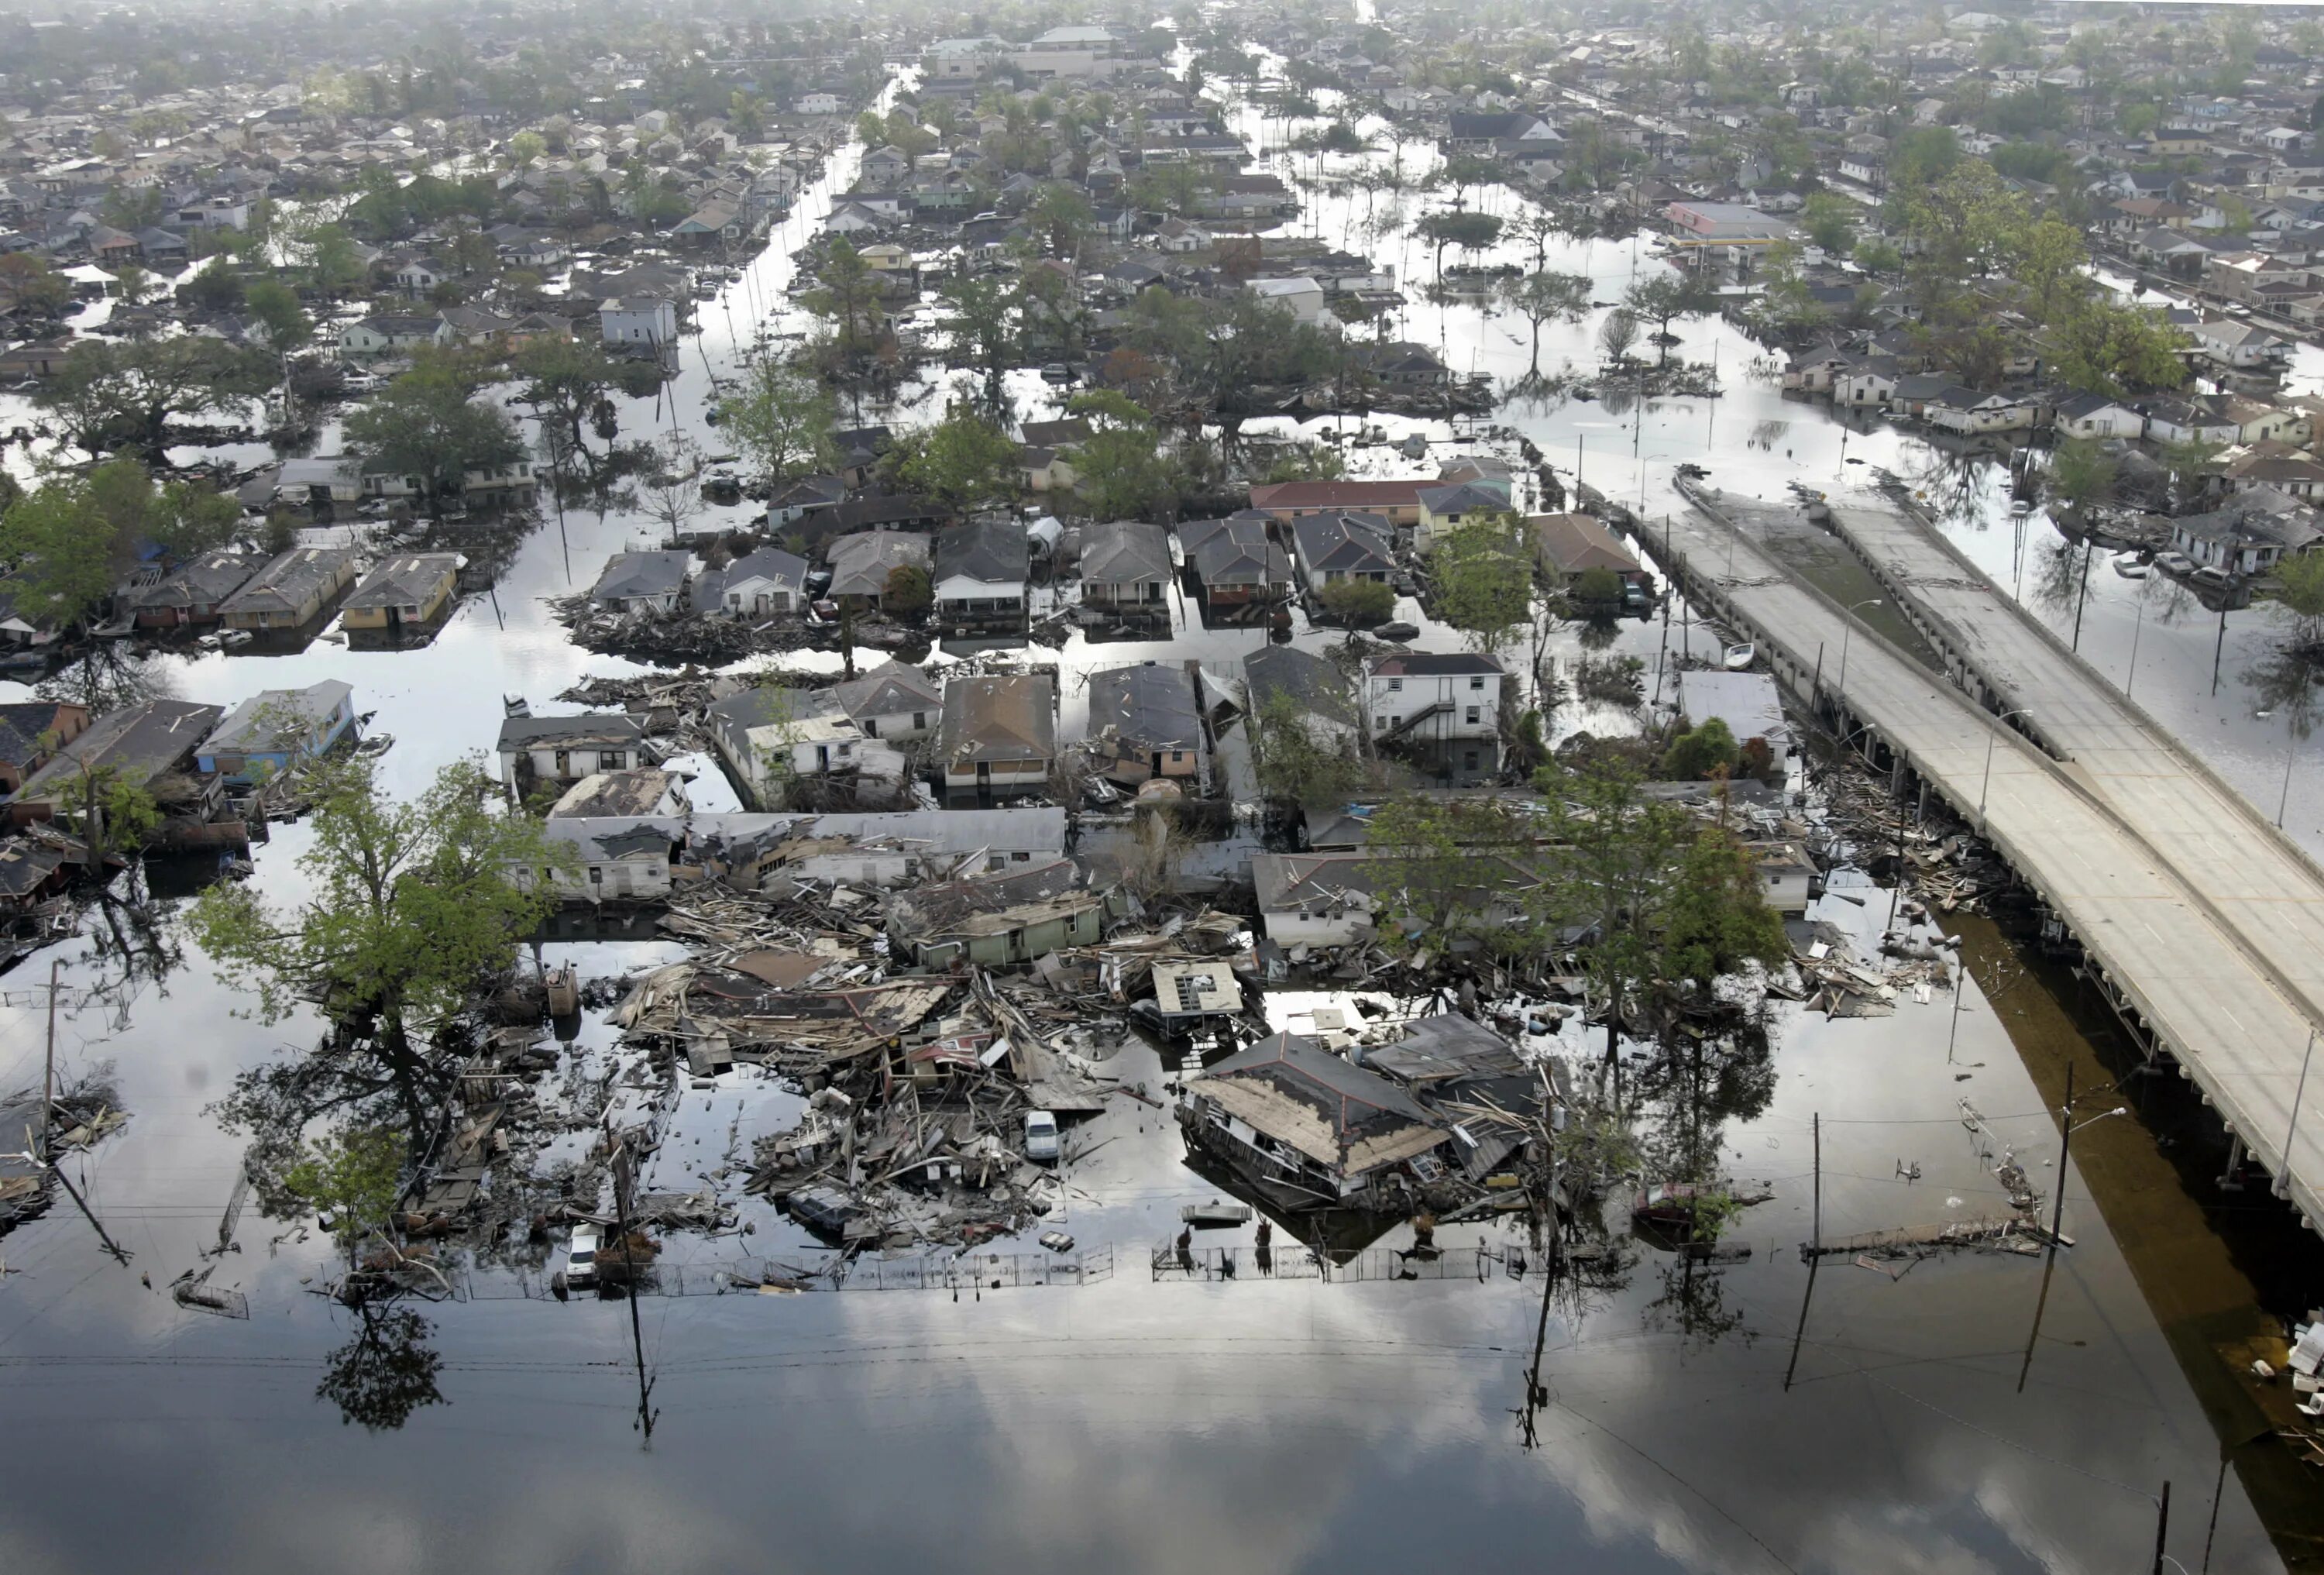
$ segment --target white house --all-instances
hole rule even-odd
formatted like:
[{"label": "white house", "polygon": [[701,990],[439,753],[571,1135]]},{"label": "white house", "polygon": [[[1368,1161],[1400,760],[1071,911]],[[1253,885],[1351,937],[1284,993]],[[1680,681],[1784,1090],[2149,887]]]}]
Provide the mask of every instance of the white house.
[{"label": "white house", "polygon": [[2261,367],[2286,360],[2291,347],[2284,340],[2253,325],[2228,319],[2218,319],[2197,324],[2191,332],[2198,352],[2218,365],[2239,369]]},{"label": "white house", "polygon": [[1302,276],[1290,278],[1252,279],[1247,287],[1264,302],[1290,313],[1301,322],[1314,322],[1324,309],[1325,293],[1322,285],[1314,279]]},{"label": "white house", "polygon": [[797,102],[796,112],[803,115],[829,115],[840,114],[843,106],[837,96],[826,91],[814,91],[802,96]]},{"label": "white house", "polygon": [[651,296],[633,296],[610,299],[602,303],[599,309],[603,342],[609,345],[659,348],[674,345],[678,334],[675,305],[669,299]]},{"label": "white house", "polygon": [[422,346],[440,346],[450,343],[456,336],[450,323],[440,315],[372,315],[340,327],[338,342],[342,354],[354,356],[379,356],[409,352]]},{"label": "white house", "polygon": [[718,753],[733,779],[760,805],[779,800],[784,783],[795,777],[825,774],[858,766],[865,735],[854,721],[845,715],[830,692],[770,687],[747,690],[715,702],[706,714]]},{"label": "white house", "polygon": [[696,612],[744,618],[791,612],[803,603],[807,565],[803,558],[776,548],[761,548],[736,559],[720,569],[706,571],[694,581],[691,601]]},{"label": "white house", "polygon": [[2146,415],[2124,402],[2095,394],[2084,393],[2061,402],[2055,413],[2055,425],[2061,434],[2073,438],[2138,439],[2145,435]]},{"label": "white house", "polygon": [[1365,706],[1376,741],[1415,734],[1431,741],[1453,739],[1493,739],[1499,736],[1499,709],[1506,671],[1498,657],[1474,653],[1399,652],[1375,659],[1367,668]]}]

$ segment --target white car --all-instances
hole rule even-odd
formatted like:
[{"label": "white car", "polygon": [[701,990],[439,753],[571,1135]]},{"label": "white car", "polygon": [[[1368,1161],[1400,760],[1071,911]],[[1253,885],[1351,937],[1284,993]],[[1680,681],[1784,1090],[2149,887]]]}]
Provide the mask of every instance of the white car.
[{"label": "white car", "polygon": [[1055,1113],[1043,1110],[1034,1110],[1028,1112],[1025,1119],[1023,1147],[1026,1159],[1038,1163],[1054,1163],[1061,1157],[1062,1146],[1058,1125]]},{"label": "white car", "polygon": [[596,1277],[595,1257],[600,1245],[600,1231],[594,1224],[582,1224],[576,1227],[571,1236],[565,1274],[567,1287],[581,1288],[595,1285]]},{"label": "white car", "polygon": [[2170,574],[2183,576],[2191,573],[2195,566],[2190,559],[2175,551],[2165,551],[2157,554],[2153,560],[2154,565]]}]

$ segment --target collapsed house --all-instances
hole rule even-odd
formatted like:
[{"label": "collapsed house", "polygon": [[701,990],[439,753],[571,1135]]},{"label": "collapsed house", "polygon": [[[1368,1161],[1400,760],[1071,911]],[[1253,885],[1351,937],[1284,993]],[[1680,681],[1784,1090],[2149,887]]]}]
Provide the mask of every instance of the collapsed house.
[{"label": "collapsed house", "polygon": [[1177,1115],[1189,1149],[1222,1162],[1273,1206],[1289,1210],[1342,1208],[1385,1214],[1408,1213],[1422,1199],[1425,1188],[1443,1175],[1453,1139],[1449,1124],[1397,1085],[1324,1050],[1311,1037],[1281,1031],[1253,1044],[1188,1082]]},{"label": "collapsed house", "polygon": [[1065,947],[1093,944],[1101,937],[1105,896],[1084,884],[1082,870],[1070,860],[1060,859],[1041,864],[891,893],[883,907],[890,941],[898,956],[929,968],[948,968],[963,963],[994,966],[1026,962]]}]

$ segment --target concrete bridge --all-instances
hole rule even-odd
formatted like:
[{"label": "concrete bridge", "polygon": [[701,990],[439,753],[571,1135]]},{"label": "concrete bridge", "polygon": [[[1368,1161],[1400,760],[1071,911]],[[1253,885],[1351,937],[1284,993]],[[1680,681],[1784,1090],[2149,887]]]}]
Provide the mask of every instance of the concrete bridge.
[{"label": "concrete bridge", "polygon": [[1730,521],[1717,492],[1693,488],[1693,508],[1643,537],[1692,599],[1753,640],[1777,676],[1890,771],[1898,790],[1936,794],[1974,826],[1982,792],[1985,835],[2083,949],[2089,972],[2150,1057],[2169,1057],[2218,1111],[2238,1147],[2267,1169],[2314,1230],[2324,1207],[2324,1076],[2301,1090],[2314,1029],[2324,1023],[2324,872],[2165,731],[2107,686],[1929,528],[1875,496],[1834,503],[1831,527],[1941,659],[1942,674],[1903,651],[1784,567]]}]

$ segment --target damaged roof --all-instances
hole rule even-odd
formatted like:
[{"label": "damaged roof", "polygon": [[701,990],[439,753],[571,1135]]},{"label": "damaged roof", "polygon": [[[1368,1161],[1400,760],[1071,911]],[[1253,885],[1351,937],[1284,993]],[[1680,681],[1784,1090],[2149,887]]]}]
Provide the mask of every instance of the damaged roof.
[{"label": "damaged roof", "polygon": [[891,893],[883,905],[889,926],[922,941],[1001,935],[1054,915],[1076,912],[1100,902],[1102,895],[1084,887],[1081,869],[1070,858]]},{"label": "damaged roof", "polygon": [[1050,760],[1056,754],[1056,707],[1054,681],[1048,674],[985,674],[951,679],[945,686],[941,732],[941,755],[947,769],[958,769],[982,762]]},{"label": "damaged roof", "polygon": [[1149,662],[1137,666],[1108,669],[1091,674],[1088,682],[1088,739],[1093,742],[1121,742],[1140,751],[1199,749],[1202,741],[1200,706],[1194,678],[1183,665]]},{"label": "damaged roof", "polygon": [[1191,1087],[1254,1129],[1349,1177],[1426,1154],[1445,1141],[1448,1134],[1440,1119],[1395,1084],[1322,1049],[1308,1036],[1277,1032],[1209,1068]]}]

